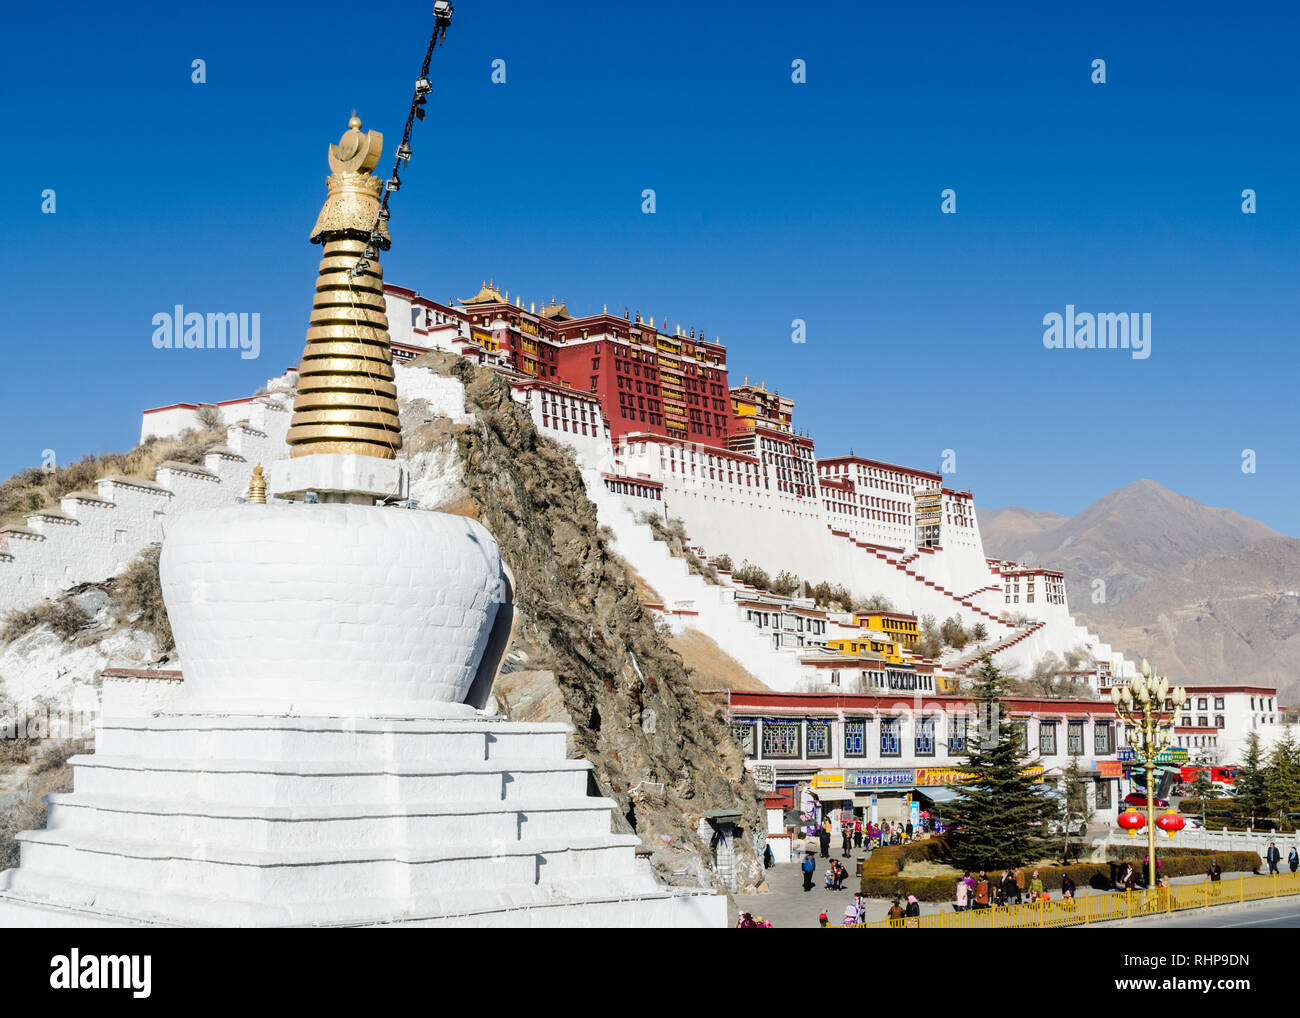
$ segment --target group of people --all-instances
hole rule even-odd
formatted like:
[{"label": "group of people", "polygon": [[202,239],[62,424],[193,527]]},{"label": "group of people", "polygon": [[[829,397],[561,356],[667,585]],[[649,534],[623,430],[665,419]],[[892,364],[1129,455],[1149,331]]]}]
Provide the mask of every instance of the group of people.
[{"label": "group of people", "polygon": [[[954,910],[959,912],[1022,903],[1027,899],[1031,901],[1046,901],[1049,897],[1039,871],[1034,869],[1027,883],[1020,867],[1004,871],[996,884],[983,869],[975,878],[968,869],[957,882]],[[1076,885],[1067,872],[1063,873],[1061,883],[1062,898],[1071,899],[1075,896]]]},{"label": "group of people", "polygon": [[[862,893],[858,892],[854,894],[852,902],[845,907],[841,924],[845,927],[855,926],[860,923],[868,921],[867,908],[867,900]],[[908,902],[906,908],[901,907],[896,898],[888,914],[891,919],[895,917],[895,908],[897,908],[899,917],[920,915],[920,905],[915,896],[908,896]],[[824,910],[819,914],[819,922],[822,927],[827,927],[831,923],[828,911]]]},{"label": "group of people", "polygon": [[[1274,842],[1270,842],[1265,859],[1269,867],[1269,875],[1278,874],[1281,857],[1281,853]],[[1300,866],[1300,853],[1294,845],[1290,849],[1287,859],[1290,872],[1294,874]]]},{"label": "group of people", "polygon": [[765,920],[763,916],[753,917],[748,911],[743,911],[739,913],[737,922],[735,928],[774,928],[772,922]]},{"label": "group of people", "polygon": [[[844,883],[849,877],[848,871],[838,859],[831,859],[825,871],[825,889],[837,891],[844,889]],[[801,863],[801,869],[803,876],[803,890],[807,892],[812,890],[816,863],[811,850],[805,856]]]},{"label": "group of people", "polygon": [[[846,858],[854,851],[865,847],[872,849],[887,845],[896,845],[912,841],[925,831],[943,829],[933,825],[934,821],[925,821],[918,827],[909,822],[886,821],[879,824],[857,818],[852,821],[841,823],[839,829],[842,857]],[[834,831],[832,820],[828,817],[819,825],[810,825],[804,833],[810,838],[814,837],[818,840],[821,858],[829,858]]]}]

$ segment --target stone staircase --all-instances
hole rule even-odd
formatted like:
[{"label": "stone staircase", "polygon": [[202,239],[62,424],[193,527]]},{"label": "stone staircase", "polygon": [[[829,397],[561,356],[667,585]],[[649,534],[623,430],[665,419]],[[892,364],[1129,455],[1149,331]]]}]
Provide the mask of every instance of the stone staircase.
[{"label": "stone staircase", "polygon": [[77,491],[62,497],[59,508],[43,510],[26,516],[26,526],[11,526],[0,530],[0,612],[29,606],[45,598],[51,598],[77,583],[102,581],[121,572],[145,547],[162,542],[168,519],[189,511],[229,504],[246,495],[250,474],[257,461],[267,465],[284,456],[291,409],[288,396],[268,395],[249,404],[249,419],[228,426],[224,444],[208,451],[202,464],[161,463],[152,480],[109,475],[95,482],[95,491]]},{"label": "stone staircase", "polygon": [[726,899],[661,886],[636,851],[640,838],[611,833],[612,800],[587,796],[589,762],[565,758],[566,726],[479,718],[459,720],[391,720],[296,717],[223,717],[166,713],[143,719],[104,719],[94,756],[73,757],[75,792],[51,796],[47,829],[20,834],[21,867],[0,875],[0,909],[75,909],[120,922],[170,921],[198,925],[608,925],[619,910],[634,908],[644,925],[680,925],[704,911],[721,921]]},{"label": "stone staircase", "polygon": [[685,561],[672,555],[665,543],[654,539],[648,525],[638,522],[632,511],[605,488],[597,471],[584,470],[583,475],[589,497],[597,509],[599,522],[614,531],[618,550],[663,600],[667,610],[686,605],[693,611],[692,625],[712,638],[721,649],[762,682],[777,690],[799,690],[809,679],[794,652],[775,650],[769,635],[761,633],[750,623],[740,618],[734,600],[734,587],[713,585],[691,573]]}]

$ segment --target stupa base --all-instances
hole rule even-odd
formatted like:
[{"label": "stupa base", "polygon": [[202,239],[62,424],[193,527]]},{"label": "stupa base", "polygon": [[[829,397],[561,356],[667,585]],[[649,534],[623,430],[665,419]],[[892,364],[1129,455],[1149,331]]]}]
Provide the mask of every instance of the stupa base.
[{"label": "stupa base", "polygon": [[726,899],[710,892],[663,887],[635,853],[638,837],[611,833],[611,800],[586,795],[590,763],[565,758],[566,725],[525,724],[478,716],[467,719],[403,719],[175,714],[102,721],[94,755],[74,757],[76,792],[50,796],[48,827],[21,834],[22,866],[0,874],[0,926],[306,926],[406,925],[571,927],[576,926],[724,926]]}]

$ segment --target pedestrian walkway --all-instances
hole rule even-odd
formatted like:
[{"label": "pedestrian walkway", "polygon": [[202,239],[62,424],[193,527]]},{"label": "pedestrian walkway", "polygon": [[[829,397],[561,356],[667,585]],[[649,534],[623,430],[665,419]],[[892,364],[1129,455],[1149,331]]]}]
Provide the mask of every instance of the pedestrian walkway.
[{"label": "pedestrian walkway", "polygon": [[[762,916],[779,928],[818,928],[818,914],[825,909],[830,926],[840,926],[846,906],[851,905],[858,881],[851,875],[842,892],[824,890],[825,860],[819,859],[813,891],[803,892],[803,875],[795,863],[777,865],[766,871],[770,892],[731,896],[733,926],[739,910]],[[922,927],[980,925],[995,926],[990,915],[1029,906],[1012,906],[960,913],[953,912],[953,902],[920,902]],[[1210,899],[1211,904],[1272,898],[1271,876],[1224,875],[1219,895]],[[1119,905],[1100,903],[1124,901],[1124,892],[1099,890],[1086,886],[1077,888],[1075,900],[1093,899],[1081,908],[1077,922],[1053,921],[1045,925],[1072,925],[1085,922],[1104,921],[1103,917],[1118,918]],[[1174,910],[1190,907],[1204,907],[1207,880],[1202,875],[1172,878]],[[869,898],[863,903],[867,926],[887,926],[886,916],[893,899]],[[1283,874],[1279,878],[1279,894],[1300,894],[1300,875]],[[843,861],[852,875],[863,852]],[[1052,906],[1060,906],[1060,888],[1050,888]],[[1270,881],[1269,886],[1241,883],[1241,881]],[[1075,914],[1066,910],[1058,918],[1065,921]],[[1152,909],[1140,909],[1133,915],[1152,914]],[[1197,893],[1202,895],[1199,903],[1194,899]],[[1294,886],[1296,890],[1282,890]]]}]

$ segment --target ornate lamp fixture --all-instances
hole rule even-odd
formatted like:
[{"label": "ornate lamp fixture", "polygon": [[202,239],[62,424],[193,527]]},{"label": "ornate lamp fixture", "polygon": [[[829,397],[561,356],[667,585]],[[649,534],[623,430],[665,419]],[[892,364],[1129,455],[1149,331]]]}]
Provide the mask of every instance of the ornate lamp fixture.
[{"label": "ornate lamp fixture", "polygon": [[[1180,708],[1188,701],[1184,687],[1170,687],[1168,679],[1154,674],[1147,660],[1143,658],[1139,673],[1126,685],[1114,685],[1111,690],[1111,696],[1118,715],[1125,728],[1126,738],[1145,771],[1147,796],[1146,815],[1142,824],[1125,823],[1123,814],[1119,822],[1133,833],[1140,826],[1147,826],[1149,881],[1148,886],[1157,887],[1155,836],[1157,824],[1154,809],[1154,776],[1157,758],[1170,745],[1173,723],[1171,713],[1166,713],[1165,704],[1167,699],[1174,711]],[[1161,829],[1169,831],[1171,822],[1162,817]],[[1179,822],[1175,830],[1183,826],[1182,817],[1177,817]]]}]

